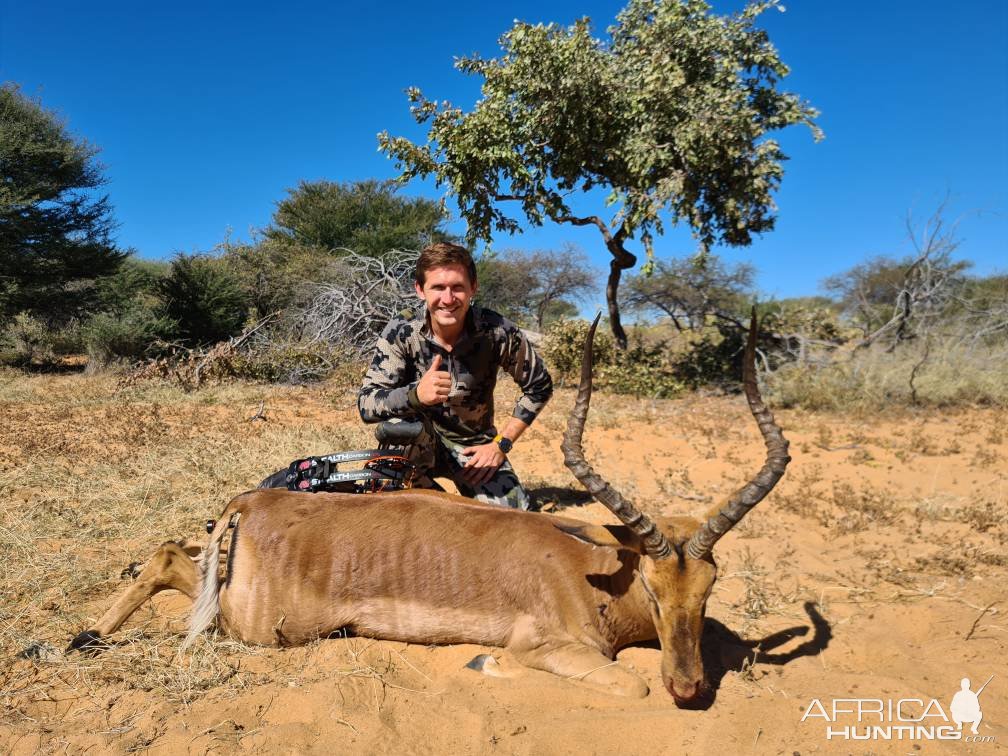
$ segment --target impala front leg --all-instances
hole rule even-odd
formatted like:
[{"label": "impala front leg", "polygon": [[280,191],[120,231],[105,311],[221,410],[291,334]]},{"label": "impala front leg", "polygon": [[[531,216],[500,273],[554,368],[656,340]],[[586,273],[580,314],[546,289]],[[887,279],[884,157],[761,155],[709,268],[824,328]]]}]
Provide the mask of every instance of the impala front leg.
[{"label": "impala front leg", "polygon": [[523,648],[512,645],[507,646],[518,661],[529,667],[546,671],[579,682],[606,693],[634,698],[642,698],[648,695],[649,687],[641,677],[631,672],[595,649],[577,642],[548,641],[532,647]]}]

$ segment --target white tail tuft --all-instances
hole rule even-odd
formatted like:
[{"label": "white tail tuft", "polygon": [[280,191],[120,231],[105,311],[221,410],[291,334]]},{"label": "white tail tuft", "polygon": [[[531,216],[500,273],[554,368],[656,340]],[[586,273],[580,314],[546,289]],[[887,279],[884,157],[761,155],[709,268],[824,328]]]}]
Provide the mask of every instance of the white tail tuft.
[{"label": "white tail tuft", "polygon": [[191,613],[188,633],[179,650],[184,651],[195,641],[196,637],[211,625],[219,613],[219,576],[220,546],[225,534],[236,522],[240,514],[236,513],[221,519],[217,524],[203,553],[200,567],[201,575],[201,586]]}]

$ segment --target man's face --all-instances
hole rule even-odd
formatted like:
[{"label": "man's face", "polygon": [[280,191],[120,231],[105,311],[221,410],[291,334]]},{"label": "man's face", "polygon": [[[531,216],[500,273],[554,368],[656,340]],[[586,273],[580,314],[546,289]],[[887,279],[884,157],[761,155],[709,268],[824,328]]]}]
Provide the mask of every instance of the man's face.
[{"label": "man's face", "polygon": [[470,307],[472,299],[476,292],[476,286],[470,281],[468,273],[462,265],[451,265],[443,267],[436,267],[427,271],[424,285],[415,284],[416,294],[424,301],[431,316],[432,324],[453,330],[461,326]]}]

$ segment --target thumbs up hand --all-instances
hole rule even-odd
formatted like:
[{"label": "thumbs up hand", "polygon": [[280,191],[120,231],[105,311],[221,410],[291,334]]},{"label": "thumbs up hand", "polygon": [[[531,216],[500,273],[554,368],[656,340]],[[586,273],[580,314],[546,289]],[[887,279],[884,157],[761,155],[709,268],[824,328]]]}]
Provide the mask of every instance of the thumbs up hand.
[{"label": "thumbs up hand", "polygon": [[427,406],[431,406],[443,403],[448,399],[451,387],[451,377],[449,373],[441,368],[442,359],[440,354],[436,354],[430,367],[422,376],[417,386],[417,396],[420,402]]}]

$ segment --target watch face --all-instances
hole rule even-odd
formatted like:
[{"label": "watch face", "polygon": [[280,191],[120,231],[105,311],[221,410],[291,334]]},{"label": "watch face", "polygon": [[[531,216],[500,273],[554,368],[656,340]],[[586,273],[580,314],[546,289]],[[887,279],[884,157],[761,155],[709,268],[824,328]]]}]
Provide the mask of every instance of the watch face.
[{"label": "watch face", "polygon": [[498,443],[498,445],[502,452],[506,454],[509,453],[513,445],[512,441],[506,438],[502,438]]}]

